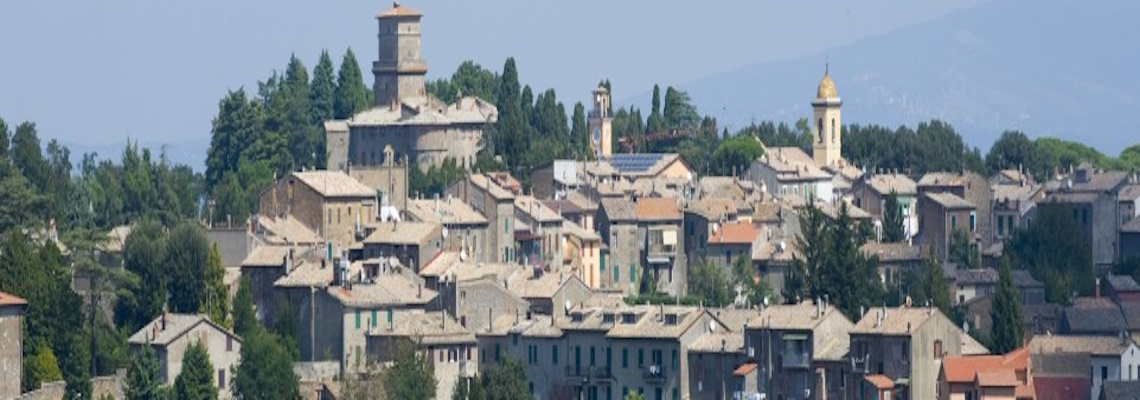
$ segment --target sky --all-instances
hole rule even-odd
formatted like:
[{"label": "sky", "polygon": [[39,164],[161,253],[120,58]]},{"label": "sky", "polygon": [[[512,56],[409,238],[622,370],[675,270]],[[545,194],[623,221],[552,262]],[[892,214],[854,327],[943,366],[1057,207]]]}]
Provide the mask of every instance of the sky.
[{"label": "sky", "polygon": [[[23,121],[35,121],[43,143],[53,138],[72,148],[74,162],[87,150],[116,158],[127,139],[155,149],[166,148],[172,159],[201,169],[217,104],[227,91],[243,87],[250,91],[275,70],[282,70],[293,53],[311,69],[322,50],[327,49],[338,65],[346,48],[352,47],[371,85],[370,64],[376,57],[376,16],[392,3],[354,0],[320,1],[275,0],[169,2],[165,1],[9,1],[0,2],[0,116],[11,126]],[[747,1],[562,1],[505,0],[501,1],[406,1],[401,4],[423,12],[423,55],[429,66],[429,78],[449,76],[460,62],[468,59],[498,71],[507,57],[515,57],[522,81],[537,91],[552,87],[569,109],[575,101],[587,102],[591,89],[602,79],[611,79],[616,105],[632,103],[647,111],[652,84],[679,86],[751,64],[817,56],[822,71],[830,49],[933,20],[978,5],[987,0]],[[714,116],[721,105],[715,99],[695,99],[699,109]]]}]

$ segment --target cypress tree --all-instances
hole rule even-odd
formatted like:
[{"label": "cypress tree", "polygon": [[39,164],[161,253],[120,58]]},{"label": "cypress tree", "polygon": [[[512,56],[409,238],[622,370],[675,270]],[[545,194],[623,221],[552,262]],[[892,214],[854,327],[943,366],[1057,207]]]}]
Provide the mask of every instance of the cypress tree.
[{"label": "cypress tree", "polygon": [[999,279],[991,311],[992,331],[991,350],[999,354],[1008,352],[1020,347],[1023,343],[1022,312],[1017,292],[1013,282],[1011,267],[1008,259],[1003,259],[999,273]]},{"label": "cypress tree", "polygon": [[346,52],[338,71],[334,105],[334,118],[339,119],[345,119],[360,111],[367,109],[369,105],[369,91],[364,83],[359,65],[350,47]]},{"label": "cypress tree", "polygon": [[893,189],[885,198],[883,213],[883,242],[899,242],[905,239],[904,221],[900,204],[898,200],[898,195]]}]

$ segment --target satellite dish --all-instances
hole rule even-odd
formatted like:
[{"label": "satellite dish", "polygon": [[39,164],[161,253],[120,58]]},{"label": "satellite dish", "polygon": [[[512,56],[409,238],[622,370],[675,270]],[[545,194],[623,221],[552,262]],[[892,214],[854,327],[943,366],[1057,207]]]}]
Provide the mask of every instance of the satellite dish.
[{"label": "satellite dish", "polygon": [[442,236],[445,240],[448,236],[448,231],[447,227],[443,227],[442,230]]},{"label": "satellite dish", "polygon": [[569,312],[572,306],[572,302],[568,300],[566,300],[564,304],[564,308],[566,312]]},{"label": "satellite dish", "polygon": [[708,329],[710,333],[715,332],[716,328],[716,322],[712,320],[710,320],[708,324]]},{"label": "satellite dish", "polygon": [[769,298],[766,294],[766,296],[764,296],[763,301],[764,306],[768,306],[769,304]]}]

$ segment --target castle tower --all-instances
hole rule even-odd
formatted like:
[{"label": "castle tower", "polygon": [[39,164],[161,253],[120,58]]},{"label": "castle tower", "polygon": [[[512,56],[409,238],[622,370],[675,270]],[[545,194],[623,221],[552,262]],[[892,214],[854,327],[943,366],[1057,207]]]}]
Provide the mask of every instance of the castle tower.
[{"label": "castle tower", "polygon": [[421,57],[421,13],[395,3],[392,8],[378,15],[379,29],[378,37],[379,47],[378,59],[373,63],[374,85],[374,105],[386,107],[403,98],[426,95],[425,80],[427,69],[426,63]]},{"label": "castle tower", "polygon": [[588,125],[591,149],[595,157],[602,158],[612,156],[612,130],[611,128],[612,118],[609,114],[610,102],[610,95],[604,87],[600,86],[593,90],[593,109],[589,112]]},{"label": "castle tower", "polygon": [[819,168],[838,165],[841,158],[842,137],[841,132],[841,100],[837,93],[834,82],[829,75],[829,71],[825,67],[825,73],[819,84],[816,97],[811,103],[813,110],[813,156],[815,163]]}]

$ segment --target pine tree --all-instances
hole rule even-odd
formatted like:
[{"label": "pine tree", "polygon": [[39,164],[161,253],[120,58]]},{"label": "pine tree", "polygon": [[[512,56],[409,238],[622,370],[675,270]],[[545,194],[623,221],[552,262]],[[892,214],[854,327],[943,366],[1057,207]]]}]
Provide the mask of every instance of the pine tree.
[{"label": "pine tree", "polygon": [[313,79],[310,88],[309,98],[311,110],[310,115],[312,119],[311,123],[318,126],[327,120],[333,119],[334,112],[336,85],[332,62],[330,57],[327,51],[322,51],[320,58],[313,71]]},{"label": "pine tree", "polygon": [[571,122],[571,141],[574,149],[573,154],[578,158],[586,158],[594,156],[590,153],[589,136],[584,107],[581,102],[577,102],[574,107]]},{"label": "pine tree", "polygon": [[292,370],[293,361],[285,348],[274,335],[262,332],[255,332],[243,338],[240,363],[234,374],[231,389],[235,397],[247,400],[292,400],[300,398],[298,378]]},{"label": "pine tree", "polygon": [[360,111],[367,109],[369,105],[369,91],[364,82],[359,65],[350,47],[346,51],[338,71],[334,107],[334,118],[339,119],[345,119]]},{"label": "pine tree", "polygon": [[991,312],[992,330],[991,350],[998,354],[1002,354],[1021,347],[1023,341],[1022,318],[1022,312],[1018,294],[1013,282],[1011,266],[1008,259],[1003,259],[999,272],[999,279],[994,298]]},{"label": "pine tree", "polygon": [[201,300],[201,308],[198,312],[205,312],[210,318],[214,322],[228,328],[232,326],[229,316],[228,291],[224,281],[225,269],[222,263],[220,251],[216,242],[211,247],[209,252],[205,274],[206,289],[204,296]]},{"label": "pine tree", "polygon": [[161,377],[161,369],[156,355],[150,345],[143,345],[140,354],[134,357],[127,371],[127,375],[124,384],[124,393],[126,400],[147,400],[160,399],[162,391],[160,387]]},{"label": "pine tree", "polygon": [[661,96],[659,86],[655,84],[653,90],[651,112],[646,125],[646,134],[651,134],[663,132],[667,129],[661,110]]},{"label": "pine tree", "polygon": [[249,279],[242,277],[239,288],[235,296],[233,307],[233,323],[235,333],[244,338],[253,334],[258,330],[258,325],[253,307],[253,302]]},{"label": "pine tree", "polygon": [[415,400],[426,400],[435,398],[437,381],[434,375],[434,369],[430,360],[411,346],[401,346],[396,349],[396,356],[392,365],[383,374],[382,380],[386,389],[387,398]]},{"label": "pine tree", "polygon": [[196,313],[202,309],[203,301],[207,294],[206,279],[207,274],[206,270],[210,251],[209,244],[203,229],[195,223],[189,222],[183,222],[171,230],[168,242],[164,275],[166,279],[169,296],[169,307],[172,313]]},{"label": "pine tree", "polygon": [[904,220],[901,206],[898,200],[898,195],[893,189],[885,198],[882,214],[883,236],[883,241],[891,243],[898,242],[905,240]]},{"label": "pine tree", "polygon": [[209,400],[217,400],[218,392],[214,385],[213,368],[210,362],[208,352],[204,344],[199,341],[192,341],[185,351],[182,362],[182,369],[174,383],[174,391],[178,399]]},{"label": "pine tree", "polygon": [[508,400],[523,400],[533,398],[527,385],[525,370],[520,362],[510,357],[504,357],[499,365],[489,368],[482,376],[483,391],[488,394],[490,398]]}]

